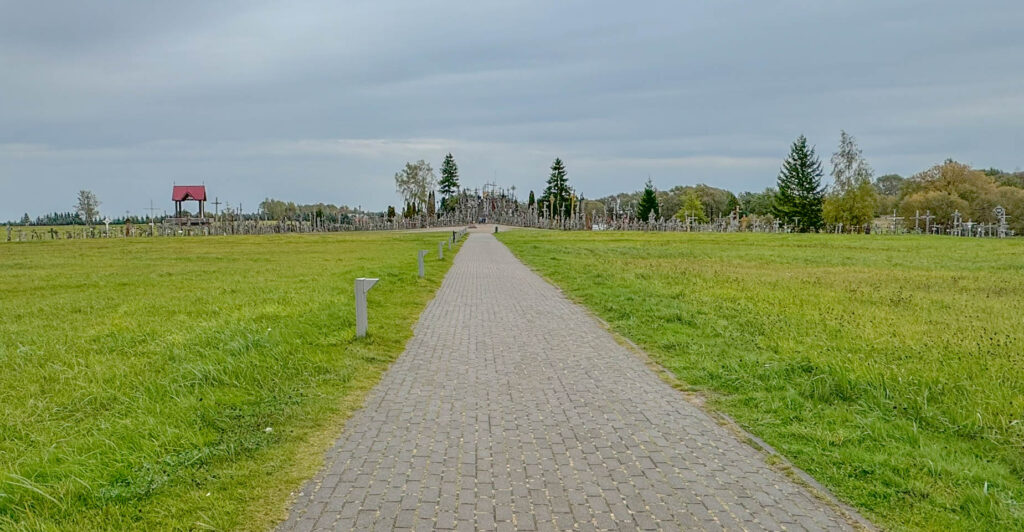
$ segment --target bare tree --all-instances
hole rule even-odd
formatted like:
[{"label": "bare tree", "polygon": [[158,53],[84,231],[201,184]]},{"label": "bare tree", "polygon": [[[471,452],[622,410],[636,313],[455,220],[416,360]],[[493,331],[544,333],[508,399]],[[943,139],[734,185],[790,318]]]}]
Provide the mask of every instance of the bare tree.
[{"label": "bare tree", "polygon": [[436,184],[436,177],[429,163],[420,160],[415,163],[407,163],[402,171],[395,173],[395,180],[397,191],[402,195],[406,202],[414,205],[421,211],[425,210],[430,195]]},{"label": "bare tree", "polygon": [[78,200],[75,208],[77,213],[80,214],[87,225],[91,225],[93,221],[97,218],[100,202],[94,193],[88,190],[80,190],[78,194]]}]

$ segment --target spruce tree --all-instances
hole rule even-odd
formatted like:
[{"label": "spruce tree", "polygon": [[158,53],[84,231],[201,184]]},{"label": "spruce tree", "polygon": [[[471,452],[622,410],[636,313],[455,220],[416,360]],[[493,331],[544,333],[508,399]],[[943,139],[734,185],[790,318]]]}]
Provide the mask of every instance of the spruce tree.
[{"label": "spruce tree", "polygon": [[443,160],[441,168],[441,178],[439,182],[439,191],[441,194],[441,205],[442,211],[446,211],[449,207],[447,200],[455,195],[459,191],[458,169],[457,165],[452,154],[448,153]]},{"label": "spruce tree", "polygon": [[645,183],[645,188],[639,201],[637,208],[637,217],[646,222],[655,222],[660,216],[659,206],[654,188],[650,179]]},{"label": "spruce tree", "polygon": [[824,191],[821,186],[821,178],[823,174],[821,162],[816,156],[813,147],[809,147],[804,136],[800,135],[792,145],[790,153],[785,161],[778,177],[778,190],[772,210],[776,217],[788,223],[795,223],[800,231],[816,230],[823,225],[822,210]]},{"label": "spruce tree", "polygon": [[528,208],[532,207],[534,206],[536,202],[535,198],[534,191],[531,190],[529,193],[528,204]]},{"label": "spruce tree", "polygon": [[541,198],[541,203],[546,203],[551,205],[551,212],[552,216],[559,216],[566,217],[570,214],[571,204],[571,190],[568,185],[567,174],[563,163],[560,158],[556,158],[551,167],[551,173],[545,189]]}]

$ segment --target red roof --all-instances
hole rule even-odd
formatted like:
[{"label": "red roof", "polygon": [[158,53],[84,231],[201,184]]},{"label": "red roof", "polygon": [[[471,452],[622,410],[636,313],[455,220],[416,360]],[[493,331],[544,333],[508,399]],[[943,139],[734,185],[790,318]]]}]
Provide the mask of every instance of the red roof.
[{"label": "red roof", "polygon": [[172,201],[183,201],[190,200],[207,201],[205,186],[201,185],[192,185],[190,186],[174,186],[172,193]]}]

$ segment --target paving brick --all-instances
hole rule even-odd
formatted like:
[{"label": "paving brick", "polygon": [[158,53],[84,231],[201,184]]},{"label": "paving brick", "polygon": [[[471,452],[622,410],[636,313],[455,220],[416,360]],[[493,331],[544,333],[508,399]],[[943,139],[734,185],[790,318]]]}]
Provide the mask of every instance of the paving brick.
[{"label": "paving brick", "polygon": [[337,530],[453,528],[459,530],[510,528],[546,530],[571,529],[752,529],[807,528],[850,531],[850,525],[829,507],[765,464],[761,454],[740,441],[657,377],[638,357],[621,346],[592,316],[522,264],[490,234],[475,233],[465,242],[435,297],[422,314],[409,343],[327,454],[325,469],[304,487],[281,530],[291,532],[332,525]]}]

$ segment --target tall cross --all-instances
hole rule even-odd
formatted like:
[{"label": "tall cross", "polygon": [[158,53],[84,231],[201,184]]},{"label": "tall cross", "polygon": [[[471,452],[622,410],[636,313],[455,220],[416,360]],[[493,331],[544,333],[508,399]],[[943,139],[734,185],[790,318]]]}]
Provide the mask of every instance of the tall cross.
[{"label": "tall cross", "polygon": [[159,209],[154,207],[153,204],[152,199],[150,202],[150,207],[146,210],[150,211],[150,219],[152,220],[154,216],[153,217],[153,213]]},{"label": "tall cross", "polygon": [[926,210],[926,214],[923,218],[925,219],[926,223],[926,233],[930,233],[930,222],[935,216],[930,214],[930,210]]},{"label": "tall cross", "polygon": [[219,214],[219,205],[223,203],[219,202],[219,198],[215,196],[215,201],[210,203],[215,206],[215,219]]},{"label": "tall cross", "polygon": [[969,219],[969,221],[962,224],[962,225],[966,226],[967,230],[967,235],[969,236],[973,236],[973,227],[978,224]]},{"label": "tall cross", "polygon": [[901,217],[897,216],[897,211],[898,210],[894,209],[892,217],[892,221],[893,233],[897,232],[897,229],[899,222],[903,220],[903,217]]}]

